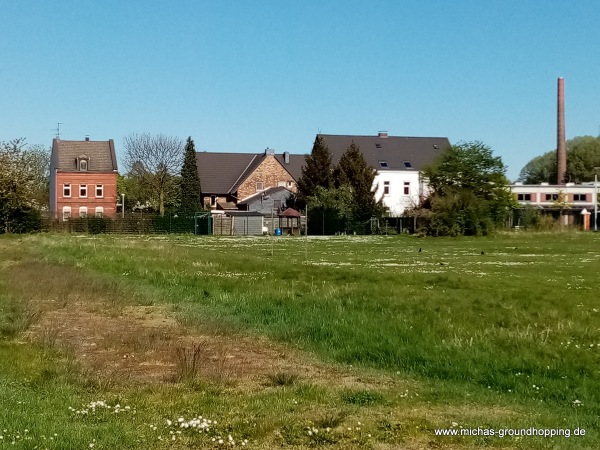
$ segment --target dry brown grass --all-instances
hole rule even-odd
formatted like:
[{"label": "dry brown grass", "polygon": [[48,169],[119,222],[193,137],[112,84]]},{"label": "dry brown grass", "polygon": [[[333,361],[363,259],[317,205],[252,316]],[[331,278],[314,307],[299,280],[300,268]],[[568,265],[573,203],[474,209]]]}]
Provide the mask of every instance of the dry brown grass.
[{"label": "dry brown grass", "polygon": [[372,385],[397,384],[394,380],[350,369],[342,370],[319,362],[312,356],[273,342],[263,337],[224,333],[209,323],[205,330],[183,325],[166,305],[143,306],[134,304],[135,294],[114,283],[96,279],[80,269],[66,266],[55,266],[39,261],[4,261],[3,268],[8,283],[17,296],[29,299],[35,313],[28,322],[26,336],[31,340],[71,352],[84,371],[98,379],[100,384],[169,382],[203,378],[245,391],[261,390],[266,384],[273,384],[273,377],[277,374],[302,373],[302,381],[341,388],[367,388]]}]

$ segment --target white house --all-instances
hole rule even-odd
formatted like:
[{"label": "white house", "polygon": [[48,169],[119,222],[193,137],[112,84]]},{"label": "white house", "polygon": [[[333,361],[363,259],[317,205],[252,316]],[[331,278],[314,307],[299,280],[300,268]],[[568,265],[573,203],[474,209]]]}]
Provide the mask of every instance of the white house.
[{"label": "white house", "polygon": [[390,217],[400,217],[405,210],[419,204],[419,200],[426,191],[427,187],[420,173],[424,166],[432,162],[445,149],[450,146],[448,139],[440,137],[404,137],[388,136],[388,132],[380,132],[375,136],[331,135],[319,134],[332,155],[332,161],[335,166],[344,153],[352,143],[358,146],[368,164],[377,171],[374,182],[376,188],[376,199],[382,198],[384,204],[389,210]]}]

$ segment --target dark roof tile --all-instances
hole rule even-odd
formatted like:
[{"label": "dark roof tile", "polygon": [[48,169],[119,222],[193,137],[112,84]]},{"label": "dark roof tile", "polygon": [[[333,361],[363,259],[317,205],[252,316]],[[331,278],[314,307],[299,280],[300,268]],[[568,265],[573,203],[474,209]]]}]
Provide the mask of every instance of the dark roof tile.
[{"label": "dark roof tile", "polygon": [[67,141],[54,138],[52,148],[52,169],[68,172],[71,171],[78,171],[76,160],[79,156],[86,156],[88,159],[88,172],[110,172],[118,170],[114,144],[114,140],[104,141]]},{"label": "dark roof tile", "polygon": [[[219,194],[234,193],[241,184],[264,160],[265,153],[229,153],[207,152],[196,152],[196,159],[202,187],[202,192],[208,194]],[[301,176],[301,169],[305,161],[305,156],[297,154],[290,154],[289,163],[285,163],[283,154],[276,154],[275,157],[280,164],[286,169],[296,181]]]},{"label": "dark roof tile", "polygon": [[235,184],[241,175],[256,156],[256,154],[244,153],[227,153],[205,152],[196,152],[196,159],[203,193],[214,194],[223,194],[228,193],[230,188]]},{"label": "dark roof tile", "polygon": [[[448,139],[443,137],[400,137],[390,136],[386,137],[372,136],[332,135],[319,134],[323,141],[328,147],[332,155],[332,163],[336,165],[343,154],[352,143],[358,146],[370,166],[378,170],[420,170],[426,165],[432,162],[445,149],[450,146]],[[386,168],[381,167],[380,161],[388,162]],[[404,161],[409,162],[412,167],[405,167]]]}]

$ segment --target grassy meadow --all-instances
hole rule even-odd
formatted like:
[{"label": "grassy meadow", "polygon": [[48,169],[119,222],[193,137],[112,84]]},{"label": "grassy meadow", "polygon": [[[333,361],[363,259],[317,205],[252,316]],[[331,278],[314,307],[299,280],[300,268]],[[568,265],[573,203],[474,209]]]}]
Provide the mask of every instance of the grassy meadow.
[{"label": "grassy meadow", "polygon": [[[105,236],[54,234],[0,236],[0,448],[101,449],[198,448],[465,449],[600,449],[600,234],[571,232],[562,234],[506,234],[485,238],[419,238],[411,236],[270,237],[242,238],[195,236]],[[531,428],[570,433],[570,437],[498,436],[499,431]],[[438,429],[457,430],[458,436],[441,436]],[[460,436],[465,429],[474,429],[480,435]]]}]

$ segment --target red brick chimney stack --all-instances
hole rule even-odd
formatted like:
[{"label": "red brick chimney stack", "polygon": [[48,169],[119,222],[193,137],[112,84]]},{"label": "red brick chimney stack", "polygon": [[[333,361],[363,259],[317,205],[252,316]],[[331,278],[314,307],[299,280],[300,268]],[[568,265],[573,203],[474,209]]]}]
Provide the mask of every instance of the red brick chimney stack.
[{"label": "red brick chimney stack", "polygon": [[564,89],[564,78],[560,77],[558,80],[558,91],[557,114],[557,164],[558,168],[557,175],[557,180],[558,184],[566,184],[567,159],[566,152],[565,129]]}]

